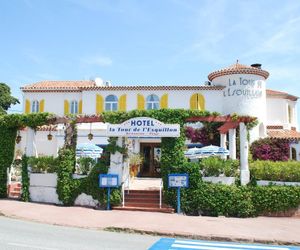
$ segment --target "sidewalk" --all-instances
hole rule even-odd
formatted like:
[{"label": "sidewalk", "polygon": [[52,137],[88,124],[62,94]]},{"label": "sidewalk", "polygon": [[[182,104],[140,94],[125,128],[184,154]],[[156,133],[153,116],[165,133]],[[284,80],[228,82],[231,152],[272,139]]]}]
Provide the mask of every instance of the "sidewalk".
[{"label": "sidewalk", "polygon": [[201,239],[209,239],[231,241],[245,241],[265,243],[294,244],[300,245],[300,218],[278,218],[264,217],[241,219],[236,218],[214,217],[198,217],[170,214],[143,212],[117,211],[105,211],[79,207],[60,207],[60,206],[21,202],[12,200],[0,200],[0,214],[10,217],[51,224],[68,226],[85,228],[98,229],[112,228],[121,229],[130,229],[133,231],[142,232],[172,236],[178,236]]}]

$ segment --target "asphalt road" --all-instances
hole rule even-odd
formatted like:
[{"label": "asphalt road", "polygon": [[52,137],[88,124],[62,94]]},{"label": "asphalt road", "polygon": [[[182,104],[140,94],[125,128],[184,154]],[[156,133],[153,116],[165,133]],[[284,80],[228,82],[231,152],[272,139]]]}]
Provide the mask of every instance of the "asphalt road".
[{"label": "asphalt road", "polygon": [[101,231],[68,227],[49,225],[12,219],[0,216],[0,249],[11,250],[86,250],[101,249],[109,250],[113,249],[124,250],[140,250],[147,249],[157,241],[160,237],[142,235],[119,233]]}]

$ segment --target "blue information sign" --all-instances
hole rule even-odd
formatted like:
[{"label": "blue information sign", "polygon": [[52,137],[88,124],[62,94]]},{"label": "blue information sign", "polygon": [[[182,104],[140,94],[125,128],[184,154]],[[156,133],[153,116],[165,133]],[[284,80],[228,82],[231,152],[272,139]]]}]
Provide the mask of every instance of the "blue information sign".
[{"label": "blue information sign", "polygon": [[119,180],[118,182],[119,176],[116,174],[100,174],[99,177],[99,187],[102,188],[107,188],[107,210],[110,210],[110,190],[111,188],[115,188],[119,186]]},{"label": "blue information sign", "polygon": [[177,174],[169,174],[168,177],[168,187],[171,188],[188,188],[189,186],[189,175],[187,174],[179,174],[175,173]]},{"label": "blue information sign", "polygon": [[117,187],[119,186],[118,182],[119,176],[116,174],[100,174],[99,177],[99,187]]},{"label": "blue information sign", "polygon": [[178,214],[181,212],[180,203],[180,189],[183,188],[188,188],[189,186],[189,175],[187,174],[180,174],[177,173],[173,174],[169,174],[168,177],[168,188],[177,188],[177,212]]}]

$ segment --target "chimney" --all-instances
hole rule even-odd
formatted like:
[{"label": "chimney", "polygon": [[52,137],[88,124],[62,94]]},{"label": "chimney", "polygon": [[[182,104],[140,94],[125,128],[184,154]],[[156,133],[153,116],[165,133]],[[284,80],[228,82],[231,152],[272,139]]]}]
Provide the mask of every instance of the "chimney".
[{"label": "chimney", "polygon": [[251,64],[251,67],[258,68],[256,69],[261,69],[262,64],[256,63],[255,64]]},{"label": "chimney", "polygon": [[96,77],[94,81],[96,85],[97,86],[103,87],[104,86],[104,82],[103,79],[102,79],[98,77],[97,78]]}]

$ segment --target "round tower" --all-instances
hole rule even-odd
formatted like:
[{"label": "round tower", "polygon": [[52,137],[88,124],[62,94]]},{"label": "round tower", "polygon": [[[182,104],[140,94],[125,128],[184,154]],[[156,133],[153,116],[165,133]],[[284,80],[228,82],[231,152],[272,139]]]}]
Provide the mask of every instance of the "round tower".
[{"label": "round tower", "polygon": [[250,134],[250,138],[251,142],[257,138],[266,136],[266,80],[270,74],[266,71],[261,69],[261,64],[253,64],[250,66],[239,64],[237,60],[237,63],[226,68],[212,72],[208,76],[209,81],[211,81],[213,85],[222,85],[226,87],[223,90],[223,114],[226,115],[236,113],[240,115],[257,117],[259,121],[259,125],[252,130]]}]

